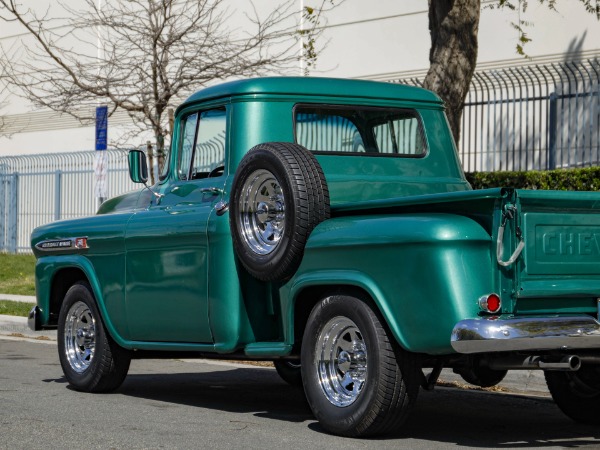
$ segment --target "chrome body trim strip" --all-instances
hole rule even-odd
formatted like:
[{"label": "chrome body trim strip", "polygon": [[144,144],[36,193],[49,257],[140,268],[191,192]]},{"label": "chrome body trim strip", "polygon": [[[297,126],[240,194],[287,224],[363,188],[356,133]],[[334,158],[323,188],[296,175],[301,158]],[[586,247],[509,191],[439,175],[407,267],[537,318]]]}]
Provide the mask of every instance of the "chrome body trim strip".
[{"label": "chrome body trim strip", "polygon": [[592,317],[587,315],[577,315],[575,316],[549,316],[525,317],[503,316],[462,320],[455,325],[451,337],[451,345],[456,352],[464,354],[518,351],[537,351],[583,349],[600,349],[600,323]]},{"label": "chrome body trim strip", "polygon": [[50,239],[38,242],[35,246],[38,250],[48,252],[65,251],[80,250],[84,250],[89,248],[87,244],[87,236],[85,237],[80,237],[57,239]]}]

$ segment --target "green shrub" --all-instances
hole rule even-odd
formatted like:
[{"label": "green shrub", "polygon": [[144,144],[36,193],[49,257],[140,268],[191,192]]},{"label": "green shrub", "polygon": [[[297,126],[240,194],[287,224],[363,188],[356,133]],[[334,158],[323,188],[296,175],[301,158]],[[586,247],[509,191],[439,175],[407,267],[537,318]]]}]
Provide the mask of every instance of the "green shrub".
[{"label": "green shrub", "polygon": [[498,187],[509,187],[522,189],[553,190],[596,191],[600,190],[600,167],[590,167],[592,168],[570,169],[563,169],[548,171],[504,172],[475,172],[466,174],[467,179],[474,189],[480,189]]}]

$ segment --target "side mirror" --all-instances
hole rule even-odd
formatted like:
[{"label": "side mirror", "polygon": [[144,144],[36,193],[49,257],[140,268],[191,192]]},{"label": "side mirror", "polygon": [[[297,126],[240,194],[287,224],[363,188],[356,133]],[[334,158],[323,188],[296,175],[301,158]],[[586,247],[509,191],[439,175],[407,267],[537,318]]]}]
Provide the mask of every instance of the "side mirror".
[{"label": "side mirror", "polygon": [[130,150],[128,154],[128,158],[129,172],[131,180],[135,183],[141,183],[145,184],[148,180],[148,169],[146,157],[145,153],[139,150]]}]

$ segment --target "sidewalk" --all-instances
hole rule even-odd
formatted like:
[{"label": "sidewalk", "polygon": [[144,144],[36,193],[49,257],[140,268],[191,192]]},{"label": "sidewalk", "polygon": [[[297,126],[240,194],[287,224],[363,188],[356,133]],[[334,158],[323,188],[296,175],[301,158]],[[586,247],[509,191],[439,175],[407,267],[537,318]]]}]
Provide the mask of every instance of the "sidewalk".
[{"label": "sidewalk", "polygon": [[30,303],[35,304],[36,302],[36,297],[34,296],[15,295],[9,294],[1,294],[0,292],[0,300],[7,300],[19,302]]}]

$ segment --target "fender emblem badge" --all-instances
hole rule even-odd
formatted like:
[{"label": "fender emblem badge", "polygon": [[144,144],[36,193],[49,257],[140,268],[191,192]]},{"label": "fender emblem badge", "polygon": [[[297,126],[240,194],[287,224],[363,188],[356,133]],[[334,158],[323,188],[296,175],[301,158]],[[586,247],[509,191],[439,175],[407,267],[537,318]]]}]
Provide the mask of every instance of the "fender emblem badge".
[{"label": "fender emblem badge", "polygon": [[85,237],[78,237],[80,238],[75,238],[75,247],[78,249],[85,249],[89,248],[87,244],[87,238]]}]

